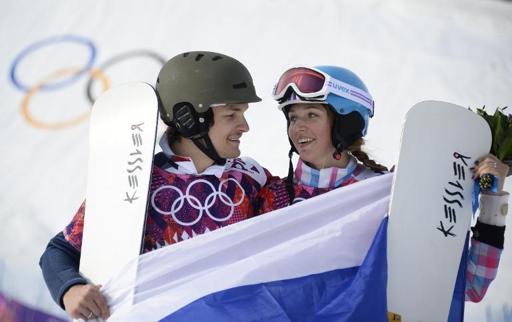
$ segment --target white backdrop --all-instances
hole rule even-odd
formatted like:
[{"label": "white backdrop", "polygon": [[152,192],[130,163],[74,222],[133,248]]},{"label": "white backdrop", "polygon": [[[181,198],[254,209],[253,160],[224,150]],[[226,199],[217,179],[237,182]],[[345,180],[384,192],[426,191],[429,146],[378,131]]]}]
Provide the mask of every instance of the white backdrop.
[{"label": "white backdrop", "polygon": [[[55,313],[60,311],[52,302],[44,285],[37,262],[49,239],[69,221],[84,197],[87,162],[88,111],[91,105],[87,95],[87,84],[91,81],[90,98],[98,97],[103,88],[131,80],[139,80],[154,83],[162,60],[188,50],[218,51],[236,57],[249,68],[263,102],[252,105],[248,113],[251,131],[243,136],[242,154],[252,156],[275,174],[286,175],[288,147],[284,119],[270,95],[273,84],[284,69],[294,65],[334,64],[352,69],[364,80],[376,102],[376,111],[367,135],[367,150],[375,159],[389,166],[397,161],[401,126],[404,114],[413,104],[426,99],[444,100],[464,106],[479,107],[485,104],[489,110],[512,104],[512,3],[495,0],[422,1],[418,0],[360,1],[329,0],[195,1],[75,1],[49,0],[36,2],[27,0],[3,0],[0,4],[0,96],[2,103],[0,122],[0,277],[0,291],[23,302]],[[509,229],[498,277],[481,304],[467,304],[466,321],[502,321],[504,310],[512,320],[512,235]],[[95,68],[76,75],[89,67]]]}]

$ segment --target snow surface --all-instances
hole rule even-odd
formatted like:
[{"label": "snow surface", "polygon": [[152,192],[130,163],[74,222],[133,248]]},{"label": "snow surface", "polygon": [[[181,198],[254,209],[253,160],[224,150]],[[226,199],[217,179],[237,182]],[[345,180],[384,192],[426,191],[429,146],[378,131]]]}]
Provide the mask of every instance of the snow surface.
[{"label": "snow surface", "polygon": [[[149,50],[167,59],[181,52],[192,50],[218,51],[238,58],[250,69],[263,102],[252,105],[247,115],[252,130],[243,137],[242,154],[252,156],[275,174],[286,175],[288,141],[286,140],[284,119],[269,95],[280,72],[294,65],[334,64],[352,69],[364,80],[376,102],[376,113],[371,122],[367,139],[367,149],[374,158],[389,166],[397,161],[402,120],[407,110],[417,102],[429,99],[444,100],[464,106],[479,107],[486,105],[490,111],[499,106],[511,105],[512,99],[512,2],[489,0],[422,1],[418,0],[360,1],[335,0],[187,1],[100,1],[77,2],[58,0],[35,1],[23,0],[3,0],[0,4],[0,62],[2,113],[0,119],[1,147],[0,172],[0,291],[25,303],[62,315],[61,311],[51,300],[42,279],[37,262],[49,239],[70,220],[85,194],[88,126],[87,121],[59,130],[37,127],[22,116],[22,106],[26,107],[33,120],[52,123],[74,118],[88,111],[90,104],[85,94],[90,74],[85,74],[55,90],[37,89],[37,85],[59,70],[66,74],[59,79],[69,78],[70,71],[62,68],[83,68],[91,52],[84,44],[61,42],[36,49],[20,59],[15,76],[32,90],[19,90],[9,78],[13,62],[23,50],[38,41],[62,34],[80,35],[91,40],[97,51],[93,67],[102,68],[104,80],[112,85],[135,79],[153,83],[161,64],[150,56],[138,55],[104,67],[115,56],[136,50]],[[500,321],[512,318],[512,234],[509,228],[498,276],[482,303],[466,305],[466,321]],[[101,94],[101,79],[96,73],[92,86],[93,97]],[[505,187],[511,191],[510,180]]]}]

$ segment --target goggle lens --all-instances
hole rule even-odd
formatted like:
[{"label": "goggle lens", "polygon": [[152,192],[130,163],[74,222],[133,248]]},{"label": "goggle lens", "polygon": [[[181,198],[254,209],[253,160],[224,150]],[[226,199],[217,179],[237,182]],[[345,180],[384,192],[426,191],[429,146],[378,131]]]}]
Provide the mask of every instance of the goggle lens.
[{"label": "goggle lens", "polygon": [[291,84],[295,84],[299,91],[305,94],[314,93],[320,91],[323,87],[325,82],[325,78],[322,74],[310,69],[306,68],[292,68],[284,73],[279,80],[275,88],[274,95],[278,95],[284,90]]}]

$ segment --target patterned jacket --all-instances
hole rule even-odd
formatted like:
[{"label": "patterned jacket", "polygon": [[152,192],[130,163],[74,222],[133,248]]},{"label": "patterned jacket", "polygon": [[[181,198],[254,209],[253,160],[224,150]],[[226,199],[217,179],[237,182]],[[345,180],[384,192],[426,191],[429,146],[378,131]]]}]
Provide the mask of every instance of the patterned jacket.
[{"label": "patterned jacket", "polygon": [[[258,213],[255,205],[259,190],[265,185],[270,174],[255,161],[249,158],[228,159],[224,165],[212,165],[202,172],[198,173],[191,159],[174,155],[164,138],[161,143],[163,152],[155,156],[149,195],[149,207],[145,226],[143,252],[149,251],[209,232],[254,216]],[[76,284],[84,284],[88,282],[78,273],[86,204],[85,200],[70,223],[50,241],[40,260],[40,264],[47,285],[54,300],[63,308],[62,297],[69,288]]]},{"label": "patterned jacket", "polygon": [[[149,207],[146,220],[143,251],[147,252],[168,245],[253,217],[256,213],[254,202],[260,189],[266,183],[269,173],[251,158],[229,159],[224,166],[216,165],[210,167],[203,173],[197,174],[191,159],[169,154],[169,160],[157,155],[155,159],[155,165],[152,170],[152,177],[149,198]],[[84,202],[69,224],[64,230],[65,239],[80,252],[86,206]],[[157,164],[159,159],[169,164]]]}]

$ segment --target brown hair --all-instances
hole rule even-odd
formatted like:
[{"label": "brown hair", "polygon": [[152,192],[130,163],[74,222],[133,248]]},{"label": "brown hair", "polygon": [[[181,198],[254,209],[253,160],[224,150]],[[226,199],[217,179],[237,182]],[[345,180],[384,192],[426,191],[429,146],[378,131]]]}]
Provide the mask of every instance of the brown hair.
[{"label": "brown hair", "polygon": [[381,172],[388,171],[387,167],[384,166],[376,162],[369,157],[368,154],[361,149],[365,142],[364,142],[363,138],[358,138],[353,144],[346,149],[349,153],[353,155],[356,159],[362,163],[367,167],[377,172]]}]

